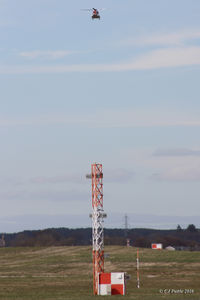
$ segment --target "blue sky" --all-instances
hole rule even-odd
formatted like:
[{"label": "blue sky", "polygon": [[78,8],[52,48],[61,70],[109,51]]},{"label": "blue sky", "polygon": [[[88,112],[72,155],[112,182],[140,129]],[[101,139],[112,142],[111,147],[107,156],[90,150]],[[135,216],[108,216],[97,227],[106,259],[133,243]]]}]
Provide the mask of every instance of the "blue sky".
[{"label": "blue sky", "polygon": [[[114,214],[119,216],[119,227],[125,213],[141,215],[141,224],[146,222],[144,215],[190,217],[199,215],[200,207],[199,197],[200,169],[200,142],[199,138],[200,118],[199,84],[200,68],[200,0],[131,0],[87,1],[45,0],[0,0],[0,133],[1,143],[0,152],[1,168],[0,175],[1,231],[11,231],[27,229],[27,215],[32,221],[31,228],[40,228],[46,224],[38,224],[38,217],[52,217],[52,227],[61,225],[59,221],[63,215],[87,215],[91,210],[90,182],[85,179],[85,174],[89,172],[91,163],[98,162],[103,164],[104,174],[104,207],[111,219]],[[101,20],[92,20],[90,12],[81,11],[82,8],[106,8],[101,13]],[[132,227],[137,226],[133,216],[129,221]],[[66,226],[75,226],[68,221],[66,216]],[[152,226],[158,227],[157,218]],[[193,222],[200,227],[196,217]],[[77,226],[82,226],[81,219]]]}]

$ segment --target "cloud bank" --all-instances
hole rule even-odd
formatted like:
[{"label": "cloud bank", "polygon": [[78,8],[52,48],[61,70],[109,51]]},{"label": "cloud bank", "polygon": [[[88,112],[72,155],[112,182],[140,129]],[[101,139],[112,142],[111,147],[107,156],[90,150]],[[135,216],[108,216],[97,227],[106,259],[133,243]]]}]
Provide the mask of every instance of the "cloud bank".
[{"label": "cloud bank", "polygon": [[198,29],[192,29],[188,30],[184,30],[176,32],[170,33],[165,33],[151,34],[147,36],[143,36],[138,38],[129,38],[125,40],[120,42],[121,47],[122,46],[127,46],[131,45],[136,46],[182,46],[188,42],[189,41],[191,41],[196,40],[200,38],[200,30]]},{"label": "cloud bank", "polygon": [[25,200],[26,201],[49,201],[58,202],[56,201],[65,202],[78,202],[87,201],[88,199],[88,193],[84,191],[76,190],[55,190],[51,189],[41,190],[33,190],[26,188],[18,190],[6,191],[0,193],[0,200],[7,201],[16,201],[16,202]]},{"label": "cloud bank", "polygon": [[48,184],[69,183],[83,183],[85,178],[84,179],[82,175],[82,177],[77,174],[64,174],[66,175],[50,176],[41,176],[35,177],[30,179],[30,183],[37,184]]},{"label": "cloud bank", "polygon": [[21,52],[18,54],[22,57],[29,59],[35,59],[39,58],[48,59],[60,59],[72,54],[76,53],[78,52],[73,51],[59,50],[53,51],[51,50],[47,51],[36,50],[32,51],[29,51]]},{"label": "cloud bank", "polygon": [[152,179],[160,181],[181,182],[196,182],[200,181],[200,169],[199,167],[193,168],[188,168],[183,166],[183,167],[172,168],[172,169],[164,171],[161,173],[157,173],[152,175]]},{"label": "cloud bank", "polygon": [[0,74],[56,74],[74,72],[89,72],[119,72],[132,71],[153,70],[165,68],[185,67],[190,66],[200,65],[200,47],[196,46],[190,47],[181,47],[161,49],[154,50],[147,53],[134,58],[128,61],[124,62],[120,62],[109,64],[80,64],[66,65],[62,64],[58,65],[26,65],[4,66],[0,66]]}]

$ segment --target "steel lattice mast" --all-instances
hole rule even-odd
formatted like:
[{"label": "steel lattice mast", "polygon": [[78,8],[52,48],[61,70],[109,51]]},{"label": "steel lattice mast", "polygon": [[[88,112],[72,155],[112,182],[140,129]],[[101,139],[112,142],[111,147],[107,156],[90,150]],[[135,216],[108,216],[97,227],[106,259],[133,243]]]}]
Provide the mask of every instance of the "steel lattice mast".
[{"label": "steel lattice mast", "polygon": [[96,296],[98,292],[98,273],[104,272],[104,243],[103,222],[103,218],[106,216],[103,211],[103,179],[102,164],[96,164],[96,163],[91,165],[92,192],[92,230],[93,252],[93,291]]}]

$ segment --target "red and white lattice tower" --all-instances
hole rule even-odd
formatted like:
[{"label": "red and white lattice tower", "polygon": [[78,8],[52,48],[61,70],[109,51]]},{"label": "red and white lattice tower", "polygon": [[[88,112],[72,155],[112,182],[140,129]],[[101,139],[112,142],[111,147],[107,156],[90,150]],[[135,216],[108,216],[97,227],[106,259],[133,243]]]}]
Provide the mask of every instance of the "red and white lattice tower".
[{"label": "red and white lattice tower", "polygon": [[104,272],[104,240],[103,223],[103,219],[106,215],[104,214],[103,207],[103,179],[102,164],[95,163],[91,165],[92,192],[92,230],[93,252],[93,291],[96,296],[98,292],[98,274]]}]

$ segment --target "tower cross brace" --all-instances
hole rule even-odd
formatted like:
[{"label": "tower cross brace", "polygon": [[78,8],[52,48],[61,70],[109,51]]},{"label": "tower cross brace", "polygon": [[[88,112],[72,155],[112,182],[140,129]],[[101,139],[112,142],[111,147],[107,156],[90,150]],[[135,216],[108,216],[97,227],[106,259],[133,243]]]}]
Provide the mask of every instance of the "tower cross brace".
[{"label": "tower cross brace", "polygon": [[102,164],[95,163],[91,165],[91,174],[85,177],[92,179],[92,215],[91,213],[92,221],[92,232],[93,254],[93,291],[94,295],[98,295],[98,274],[104,272],[104,239],[103,224],[103,220],[106,215],[103,210],[103,179]]}]

